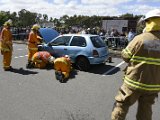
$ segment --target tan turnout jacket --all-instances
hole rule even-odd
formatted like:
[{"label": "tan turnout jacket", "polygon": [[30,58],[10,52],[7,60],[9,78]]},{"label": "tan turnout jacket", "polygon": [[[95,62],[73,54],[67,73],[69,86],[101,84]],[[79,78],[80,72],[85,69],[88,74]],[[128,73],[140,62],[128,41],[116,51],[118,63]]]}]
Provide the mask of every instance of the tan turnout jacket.
[{"label": "tan turnout jacket", "polygon": [[126,69],[124,77],[124,81],[129,87],[133,89],[154,92],[159,92],[160,90],[160,31],[154,31],[150,32],[146,32],[135,37],[122,52],[122,57],[124,60],[124,61],[128,63],[128,67]]}]

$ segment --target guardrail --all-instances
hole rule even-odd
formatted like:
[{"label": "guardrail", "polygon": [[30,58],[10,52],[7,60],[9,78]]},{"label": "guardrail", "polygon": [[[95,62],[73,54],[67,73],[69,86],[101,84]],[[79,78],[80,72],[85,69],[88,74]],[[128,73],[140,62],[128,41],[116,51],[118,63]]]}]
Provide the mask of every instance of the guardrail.
[{"label": "guardrail", "polygon": [[127,38],[122,36],[118,37],[106,37],[103,39],[108,47],[113,48],[125,48],[127,46],[128,42]]},{"label": "guardrail", "polygon": [[20,33],[18,34],[11,34],[13,35],[13,39],[16,40],[23,40],[27,39],[28,35],[27,33]]}]

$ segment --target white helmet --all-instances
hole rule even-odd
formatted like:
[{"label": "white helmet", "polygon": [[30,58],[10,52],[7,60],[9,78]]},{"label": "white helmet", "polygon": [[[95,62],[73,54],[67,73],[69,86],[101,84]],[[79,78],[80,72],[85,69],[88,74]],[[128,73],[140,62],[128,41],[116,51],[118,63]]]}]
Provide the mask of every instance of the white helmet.
[{"label": "white helmet", "polygon": [[149,11],[145,16],[143,20],[146,20],[150,18],[156,17],[160,17],[160,10],[159,9],[156,9]]},{"label": "white helmet", "polygon": [[52,55],[51,58],[50,56],[48,61],[51,63],[53,63],[55,59]]},{"label": "white helmet", "polygon": [[70,56],[68,55],[63,56],[68,59],[70,59]]}]

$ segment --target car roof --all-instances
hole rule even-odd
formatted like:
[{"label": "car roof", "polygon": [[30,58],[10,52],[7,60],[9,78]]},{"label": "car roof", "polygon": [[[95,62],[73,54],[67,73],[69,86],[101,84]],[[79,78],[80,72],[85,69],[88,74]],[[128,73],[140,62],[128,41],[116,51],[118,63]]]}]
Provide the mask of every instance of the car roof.
[{"label": "car roof", "polygon": [[99,35],[87,34],[64,34],[60,36],[79,36],[88,37],[97,36]]}]

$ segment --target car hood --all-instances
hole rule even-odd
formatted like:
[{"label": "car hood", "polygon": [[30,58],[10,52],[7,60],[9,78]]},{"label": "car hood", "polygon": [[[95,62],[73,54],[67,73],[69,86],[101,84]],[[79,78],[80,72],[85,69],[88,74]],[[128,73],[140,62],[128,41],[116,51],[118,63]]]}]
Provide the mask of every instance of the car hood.
[{"label": "car hood", "polygon": [[60,34],[54,29],[52,28],[40,28],[39,31],[42,37],[43,37],[43,41],[46,43],[50,42],[52,40]]}]

